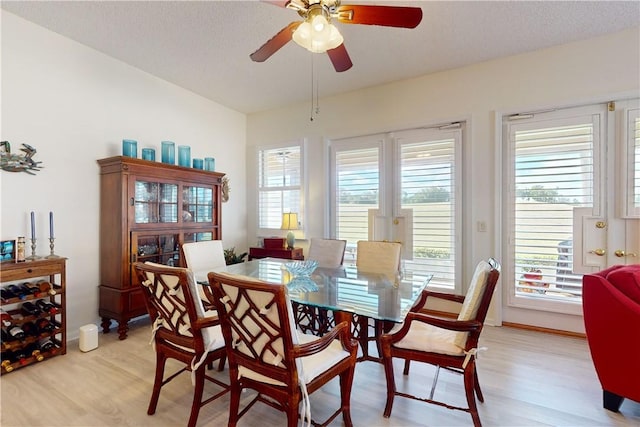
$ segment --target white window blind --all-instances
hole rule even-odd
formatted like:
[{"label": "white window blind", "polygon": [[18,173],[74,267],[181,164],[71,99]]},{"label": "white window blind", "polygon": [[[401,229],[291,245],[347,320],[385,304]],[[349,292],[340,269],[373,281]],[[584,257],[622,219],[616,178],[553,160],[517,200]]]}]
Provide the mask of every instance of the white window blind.
[{"label": "white window blind", "polygon": [[510,137],[511,150],[513,154],[513,183],[516,189],[513,193],[513,225],[511,247],[514,258],[515,276],[511,278],[516,296],[551,300],[579,301],[581,297],[581,276],[572,274],[573,244],[573,207],[592,207],[594,203],[594,137],[596,133],[597,121],[591,115],[563,120],[543,120],[521,125],[515,124],[511,126]]},{"label": "white window blind", "polygon": [[302,151],[300,145],[292,145],[258,150],[258,229],[280,229],[282,222],[282,213],[287,212],[293,212],[298,213],[298,220],[302,218],[301,205],[302,163]]},{"label": "white window blind", "polygon": [[640,217],[640,109],[633,109],[628,111],[627,119],[628,123],[627,141],[628,163],[627,169],[631,178],[629,188],[627,190],[627,212],[629,216]]},{"label": "white window blind", "polygon": [[380,155],[378,146],[369,148],[353,149],[335,152],[335,191],[334,195],[335,217],[335,230],[336,238],[348,240],[348,250],[354,249],[358,240],[368,240],[368,210],[379,208],[379,190],[380,184],[379,167]]},{"label": "white window blind", "polygon": [[406,266],[413,271],[423,271],[434,275],[429,285],[453,289],[455,285],[456,246],[455,241],[456,221],[455,162],[456,140],[459,139],[460,131],[448,132],[453,137],[441,138],[436,135],[418,142],[400,143],[400,206],[403,211],[410,211],[413,220],[412,229],[412,240],[413,244],[412,259],[406,261]]}]

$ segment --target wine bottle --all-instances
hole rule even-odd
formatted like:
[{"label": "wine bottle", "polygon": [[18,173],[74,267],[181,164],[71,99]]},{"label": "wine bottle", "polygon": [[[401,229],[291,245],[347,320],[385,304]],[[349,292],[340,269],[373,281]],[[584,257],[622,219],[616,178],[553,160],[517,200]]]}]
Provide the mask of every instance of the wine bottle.
[{"label": "wine bottle", "polygon": [[54,355],[56,353],[58,348],[54,342],[49,338],[44,338],[46,339],[41,340],[39,344],[41,353],[42,352],[50,352]]},{"label": "wine bottle", "polygon": [[54,315],[58,313],[58,307],[52,303],[45,300],[39,300],[35,302],[36,306],[42,310],[42,312]]},{"label": "wine bottle", "polygon": [[13,355],[12,362],[15,363],[20,363],[21,365],[25,365],[27,364],[29,355],[28,354],[25,350],[24,348],[20,348],[13,351]]},{"label": "wine bottle", "polygon": [[40,335],[40,331],[34,322],[29,321],[22,324],[21,326],[25,334],[25,336],[34,336],[36,337]]},{"label": "wine bottle", "polygon": [[22,304],[21,309],[22,314],[26,316],[37,316],[41,314],[42,310],[32,302],[28,301]]},{"label": "wine bottle", "polygon": [[11,325],[5,328],[6,332],[10,337],[14,339],[21,340],[21,341],[25,339],[25,334],[21,327],[17,325],[13,324],[11,324]]},{"label": "wine bottle", "polygon": [[19,298],[23,300],[27,298],[27,292],[23,287],[18,285],[12,284],[7,287],[7,289],[13,293],[15,297]]},{"label": "wine bottle", "polygon": [[57,293],[50,282],[46,280],[38,280],[40,281],[36,282],[42,293],[47,293],[50,295],[54,295]]},{"label": "wine bottle", "polygon": [[2,300],[3,301],[7,301],[11,299],[16,298],[15,294],[8,289],[9,288],[0,288],[0,297]]},{"label": "wine bottle", "polygon": [[44,360],[44,356],[43,356],[39,347],[37,343],[32,343],[25,347],[25,352],[32,357],[33,357],[39,362],[43,360]]},{"label": "wine bottle", "polygon": [[40,288],[36,283],[26,282],[22,285],[29,291],[29,293],[35,297],[41,297],[46,295]]},{"label": "wine bottle", "polygon": [[12,365],[11,365],[13,358],[13,353],[10,351],[5,351],[7,352],[2,352],[1,357],[1,367],[7,372],[12,372],[14,369]]},{"label": "wine bottle", "polygon": [[0,319],[4,328],[9,327],[13,322],[13,317],[8,313],[1,309],[0,310]]},{"label": "wine bottle", "polygon": [[51,320],[44,318],[42,318],[37,320],[36,325],[37,326],[40,333],[47,333],[53,331],[55,328],[55,324],[50,321]]}]

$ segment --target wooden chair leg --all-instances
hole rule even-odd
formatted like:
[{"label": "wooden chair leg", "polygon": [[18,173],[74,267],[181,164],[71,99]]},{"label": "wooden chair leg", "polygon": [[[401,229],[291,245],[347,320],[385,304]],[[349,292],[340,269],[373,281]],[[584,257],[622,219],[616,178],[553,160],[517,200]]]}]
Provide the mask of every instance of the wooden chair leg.
[{"label": "wooden chair leg", "polygon": [[387,388],[387,396],[386,403],[383,415],[385,418],[389,418],[391,414],[395,395],[396,388],[395,383],[393,366],[392,357],[387,357],[383,357],[383,362],[385,373]]},{"label": "wooden chair leg", "polygon": [[403,373],[403,375],[408,375],[410,366],[410,361],[409,359],[405,359]]},{"label": "wooden chair leg", "polygon": [[188,427],[195,427],[197,420],[200,408],[202,404],[202,400],[204,385],[205,374],[203,365],[196,370],[195,377],[194,397],[193,398],[190,416],[188,423]]},{"label": "wooden chair leg", "polygon": [[474,394],[475,390],[475,374],[474,376],[475,369],[475,365],[472,360],[467,366],[464,371],[464,383],[465,393],[471,416],[473,421],[474,427],[481,427],[481,424],[478,412]]},{"label": "wooden chair leg", "polygon": [[239,407],[241,391],[241,387],[237,384],[237,380],[234,381],[231,381],[230,390],[229,416],[228,427],[235,427],[238,421]]},{"label": "wooden chair leg", "polygon": [[353,425],[350,413],[350,397],[351,393],[355,367],[351,367],[350,369],[343,371],[340,375],[341,408],[343,417],[343,420],[346,427],[352,427]]},{"label": "wooden chair leg", "polygon": [[151,399],[149,405],[147,413],[148,415],[152,415],[155,413],[163,381],[166,358],[163,353],[157,352],[156,355],[156,368],[154,382]]},{"label": "wooden chair leg", "polygon": [[226,363],[226,355],[224,355],[219,359],[218,371],[221,372],[223,371]]},{"label": "wooden chair leg", "polygon": [[[298,413],[299,405],[292,405],[286,407],[287,422],[287,426],[290,427],[297,427],[298,425],[298,417],[299,419]],[[303,425],[306,423],[303,419]]]},{"label": "wooden chair leg", "polygon": [[484,402],[483,394],[482,393],[479,382],[476,368],[474,368],[474,375],[475,387],[476,395],[478,399],[480,402]]}]

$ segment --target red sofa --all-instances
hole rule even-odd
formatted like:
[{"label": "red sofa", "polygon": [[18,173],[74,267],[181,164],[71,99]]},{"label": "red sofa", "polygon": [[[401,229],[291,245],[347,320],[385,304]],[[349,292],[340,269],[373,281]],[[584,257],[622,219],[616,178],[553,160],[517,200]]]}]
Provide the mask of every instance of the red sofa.
[{"label": "red sofa", "polygon": [[596,273],[583,276],[583,311],[587,338],[594,365],[603,390],[603,407],[617,413],[625,397],[640,402],[640,264],[634,265],[618,265]]}]

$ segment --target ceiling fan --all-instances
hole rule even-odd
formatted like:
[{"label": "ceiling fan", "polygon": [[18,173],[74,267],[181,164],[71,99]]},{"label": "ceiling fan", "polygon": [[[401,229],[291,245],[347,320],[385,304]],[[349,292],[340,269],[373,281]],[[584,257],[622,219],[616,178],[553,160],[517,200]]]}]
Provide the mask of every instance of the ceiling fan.
[{"label": "ceiling fan", "polygon": [[285,45],[292,39],[298,44],[315,53],[327,53],[336,71],[341,72],[348,70],[353,65],[343,42],[343,38],[339,31],[331,22],[334,18],[340,23],[374,25],[407,28],[415,28],[422,20],[422,9],[417,7],[366,5],[341,5],[339,0],[290,0],[272,1],[262,0],[268,3],[294,10],[305,20],[295,21],[285,27],[250,56],[253,61],[263,62]]}]

